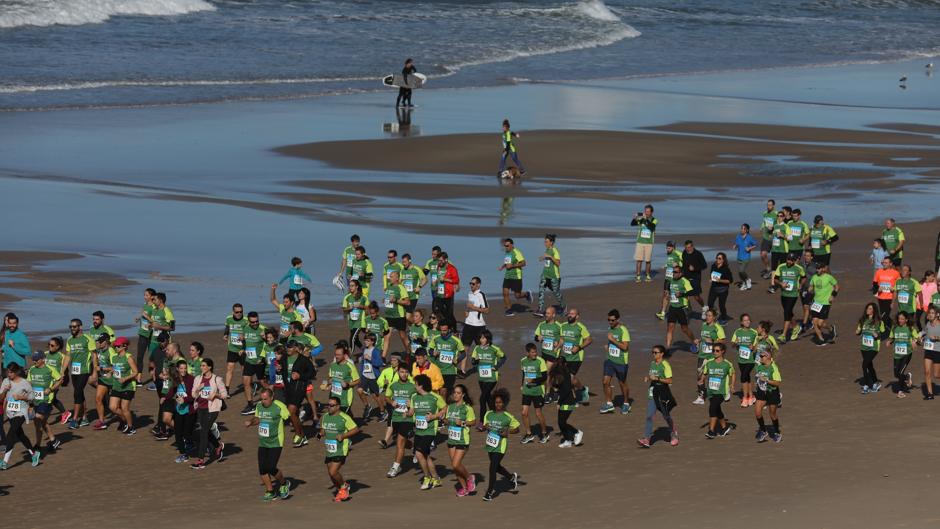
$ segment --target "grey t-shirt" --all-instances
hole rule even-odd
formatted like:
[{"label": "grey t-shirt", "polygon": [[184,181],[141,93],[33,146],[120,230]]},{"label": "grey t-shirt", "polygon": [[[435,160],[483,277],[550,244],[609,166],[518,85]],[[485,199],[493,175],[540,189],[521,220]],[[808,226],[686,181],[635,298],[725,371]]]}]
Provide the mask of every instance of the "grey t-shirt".
[{"label": "grey t-shirt", "polygon": [[[5,415],[9,419],[16,417],[21,417],[28,418],[29,403],[33,400],[34,396],[32,387],[27,380],[23,378],[19,378],[16,382],[12,382],[9,378],[5,378],[0,385],[0,394],[6,392],[4,403],[3,402]],[[14,397],[26,396],[24,399],[18,399]]]},{"label": "grey t-shirt", "polygon": [[924,349],[940,352],[940,320],[936,320],[934,323],[927,322],[924,328]]}]

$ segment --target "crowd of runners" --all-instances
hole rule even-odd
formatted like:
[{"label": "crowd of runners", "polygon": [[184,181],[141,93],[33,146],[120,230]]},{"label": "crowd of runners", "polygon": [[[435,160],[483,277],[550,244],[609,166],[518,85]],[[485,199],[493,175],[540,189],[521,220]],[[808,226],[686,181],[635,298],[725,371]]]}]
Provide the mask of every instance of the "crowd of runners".
[{"label": "crowd of runners", "polygon": [[[590,400],[588,381],[579,372],[591,345],[603,359],[601,414],[630,414],[634,405],[628,382],[632,336],[616,307],[608,311],[606,333],[591,335],[578,308],[566,306],[561,287],[562,258],[553,233],[544,236],[544,252],[530,262],[509,238],[502,240],[502,316],[516,317],[523,302],[538,319],[528,343],[498,344],[485,321],[494,314],[477,276],[462,295],[459,270],[439,246],[423,264],[390,249],[383,264],[374,263],[356,234],[343,251],[333,284],[343,291],[339,304],[349,333],[323,344],[315,331],[318,315],[307,286],[311,281],[299,257],[268,293],[278,319],[263,325],[259,312],[235,303],[224,321],[225,365],[206,357],[207,344],[174,342],[177,323],[164,293],[146,289],[142,309],[135,316],[137,343],[115,333],[98,310],[88,323],[73,318],[67,337],[50,337],[43,351],[33,351],[16,315],[6,314],[1,338],[5,378],[0,386],[5,422],[1,470],[10,467],[18,443],[34,467],[60,447],[56,428],[107,430],[113,425],[124,436],[137,435],[131,401],[147,397],[157,418],[149,434],[176,447],[175,462],[200,470],[227,456],[218,419],[233,404],[258,435],[257,462],[266,501],[289,496],[292,486],[279,466],[284,446],[304,447],[317,437],[337,503],[350,497],[350,488],[342,472],[354,440],[367,427],[393,455],[386,477],[395,479],[408,463],[422,471],[421,490],[443,486],[434,460],[444,451],[455,476],[458,498],[476,493],[476,474],[464,467],[464,455],[475,445],[488,453],[483,500],[492,500],[500,489],[518,490],[520,476],[505,467],[511,442],[545,444],[551,440],[546,410],[554,405],[560,449],[582,445],[586,432],[571,423],[574,412]],[[667,424],[663,441],[677,447],[680,434],[671,413],[677,403],[671,388],[675,384],[696,384],[696,404],[707,408],[707,439],[727,436],[736,428],[722,409],[738,394],[740,408],[753,407],[757,442],[783,441],[778,413],[783,403],[782,347],[804,337],[823,348],[840,337],[829,317],[841,289],[829,266],[840,237],[820,214],[805,222],[799,209],[779,208],[770,200],[754,234],[747,223],[731,242],[735,263],[722,251],[709,263],[691,240],[665,243],[663,294],[654,316],[666,322],[663,342],[648,348],[651,358],[644,370],[646,421],[637,445],[649,449],[656,440],[653,421],[658,413]],[[914,388],[914,376],[908,369],[916,348],[923,349],[923,397],[934,399],[934,378],[940,376],[940,299],[935,268],[916,279],[904,259],[906,237],[891,218],[872,246],[872,301],[859,311],[857,338],[861,355],[860,393],[869,394],[883,389],[873,361],[885,345],[893,356],[893,394],[902,399]],[[739,314],[733,321],[728,309],[731,291],[754,288],[753,268],[771,295],[780,295],[781,316]],[[636,283],[651,282],[657,221],[649,204],[630,221],[636,229]],[[695,373],[675,374],[668,358],[679,349],[691,351],[698,359]],[[523,271],[530,263],[539,270],[537,297],[523,288]],[[519,378],[502,375],[507,361],[519,365]],[[673,342],[676,325],[688,341]],[[475,400],[468,388],[476,380]]]}]

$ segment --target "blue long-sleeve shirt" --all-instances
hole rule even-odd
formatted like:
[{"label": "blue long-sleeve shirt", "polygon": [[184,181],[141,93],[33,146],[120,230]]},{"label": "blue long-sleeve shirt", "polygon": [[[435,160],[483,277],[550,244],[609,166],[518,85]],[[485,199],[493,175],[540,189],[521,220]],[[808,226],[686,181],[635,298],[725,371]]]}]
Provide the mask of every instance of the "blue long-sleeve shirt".
[{"label": "blue long-sleeve shirt", "polygon": [[[27,367],[26,359],[30,354],[30,346],[28,338],[20,329],[13,331],[7,330],[4,335],[2,348],[3,354],[2,368],[7,368],[10,364],[15,363],[23,367]],[[8,345],[11,340],[13,342],[13,346]]]},{"label": "blue long-sleeve shirt", "polygon": [[737,261],[748,261],[751,257],[751,252],[746,249],[757,246],[755,239],[748,233],[745,235],[738,234],[735,241],[735,245],[737,246]]},{"label": "blue long-sleeve shirt", "polygon": [[312,282],[312,280],[300,267],[291,267],[280,279],[278,282],[279,285],[288,280],[290,280],[290,290],[300,290],[304,285],[304,279],[308,282]]}]

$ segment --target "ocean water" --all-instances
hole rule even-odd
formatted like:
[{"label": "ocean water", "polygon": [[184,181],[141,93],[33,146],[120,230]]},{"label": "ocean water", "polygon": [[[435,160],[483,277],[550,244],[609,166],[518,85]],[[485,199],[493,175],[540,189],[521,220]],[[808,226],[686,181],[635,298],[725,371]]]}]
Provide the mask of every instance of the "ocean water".
[{"label": "ocean water", "polygon": [[431,77],[429,87],[485,86],[529,81],[580,80],[795,66],[890,61],[940,55],[940,0],[839,0],[742,2],[738,0],[553,0],[508,1],[276,0],[0,0],[0,110],[46,109],[59,107],[136,106],[251,99],[282,99],[336,93],[387,90],[379,85],[380,76],[399,70],[405,57],[414,57],[419,70]]}]

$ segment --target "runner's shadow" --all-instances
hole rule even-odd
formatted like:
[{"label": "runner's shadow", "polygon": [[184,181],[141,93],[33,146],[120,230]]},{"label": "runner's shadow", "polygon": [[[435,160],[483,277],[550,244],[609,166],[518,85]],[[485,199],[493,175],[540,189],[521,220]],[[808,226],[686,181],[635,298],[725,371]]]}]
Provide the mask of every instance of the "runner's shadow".
[{"label": "runner's shadow", "polygon": [[667,442],[671,441],[671,430],[667,427],[662,427],[655,429],[650,439],[651,445],[659,441]]},{"label": "runner's shadow", "polygon": [[134,418],[138,429],[142,429],[155,424],[154,419],[152,415],[138,415]]},{"label": "runner's shadow", "polygon": [[363,490],[371,488],[368,484],[360,482],[354,479],[348,479],[347,483],[349,487],[350,493],[354,493],[360,491],[358,490]]},{"label": "runner's shadow", "polygon": [[15,486],[11,485],[0,485],[0,497],[10,495],[9,489],[11,489]]}]

